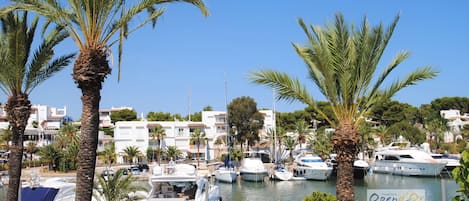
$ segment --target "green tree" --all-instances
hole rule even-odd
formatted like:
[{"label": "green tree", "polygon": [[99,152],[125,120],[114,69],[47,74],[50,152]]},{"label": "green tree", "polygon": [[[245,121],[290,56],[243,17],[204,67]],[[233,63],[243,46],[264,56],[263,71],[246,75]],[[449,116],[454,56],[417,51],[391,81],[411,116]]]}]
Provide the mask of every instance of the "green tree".
[{"label": "green tree", "polygon": [[175,146],[167,146],[166,149],[165,153],[167,158],[171,158],[176,159],[180,158],[182,156],[182,152]]},{"label": "green tree", "polygon": [[149,112],[146,117],[148,121],[172,121],[174,120],[171,114],[172,113],[156,112]]},{"label": "green tree", "polygon": [[422,133],[419,129],[414,126],[410,125],[407,121],[402,121],[402,122],[395,123],[395,124],[388,128],[388,133],[393,136],[394,140],[399,139],[397,138],[401,135],[406,139],[413,144],[421,144],[425,142],[426,138],[425,134]]},{"label": "green tree", "polygon": [[350,26],[346,23],[342,14],[337,14],[334,22],[323,27],[314,25],[308,26],[301,19],[297,20],[308,38],[308,44],[304,46],[296,44],[293,45],[296,52],[306,64],[308,71],[308,76],[319,89],[331,106],[336,122],[329,119],[325,113],[318,108],[316,102],[307,90],[306,86],[302,85],[298,79],[292,79],[288,74],[269,70],[253,72],[249,79],[255,83],[275,88],[277,94],[277,98],[289,101],[298,100],[310,106],[337,130],[332,139],[338,162],[338,177],[336,186],[338,200],[355,200],[353,185],[353,164],[357,150],[360,137],[358,127],[374,106],[390,98],[396,93],[407,86],[415,84],[419,81],[435,77],[436,73],[429,66],[413,72],[403,80],[398,80],[391,84],[387,84],[387,88],[381,89],[386,78],[402,61],[409,57],[409,53],[405,51],[400,52],[391,62],[378,77],[374,78],[374,75],[383,53],[391,37],[399,18],[398,16],[386,30],[382,24],[371,28],[365,17],[360,27]]},{"label": "green tree", "polygon": [[109,169],[111,168],[112,164],[116,162],[117,158],[117,154],[115,152],[115,145],[114,143],[110,143],[109,145],[105,147],[104,151],[103,151],[99,153],[98,152],[98,156],[104,161],[104,163],[109,165]]},{"label": "green tree", "polygon": [[120,81],[120,68],[124,41],[131,33],[148,24],[155,26],[157,20],[165,11],[164,7],[156,7],[166,3],[185,2],[196,6],[205,15],[209,15],[202,0],[168,0],[164,1],[158,0],[131,1],[121,0],[104,0],[82,1],[71,0],[63,1],[35,0],[37,1],[17,0],[13,5],[3,8],[1,13],[11,10],[18,9],[32,11],[46,17],[50,22],[62,27],[68,32],[78,48],[80,53],[73,66],[73,79],[82,93],[82,107],[79,167],[77,173],[76,201],[91,200],[95,170],[99,123],[99,103],[101,99],[101,90],[104,80],[111,71],[108,61],[110,54],[111,47],[117,44],[118,72],[118,77]]},{"label": "green tree", "polygon": [[295,131],[296,131],[298,135],[297,140],[300,146],[300,150],[302,148],[302,144],[305,143],[310,131],[310,128],[308,124],[304,120],[302,121],[297,121],[297,123],[295,125]]},{"label": "green tree", "polygon": [[28,142],[25,148],[26,154],[27,152],[30,156],[30,161],[34,160],[33,159],[33,154],[37,152],[38,150],[37,144],[34,142]]},{"label": "green tree", "polygon": [[235,136],[236,140],[240,143],[242,150],[243,143],[247,141],[251,143],[259,138],[258,135],[259,129],[261,129],[263,125],[263,116],[258,112],[257,107],[257,103],[250,97],[242,96],[244,97],[235,98],[228,106],[228,123],[231,128],[235,125],[235,129],[231,129],[232,136]]},{"label": "green tree", "polygon": [[[150,136],[153,142],[157,145],[156,149],[152,149],[157,151],[157,156],[159,166],[161,163],[161,150],[162,148],[161,143],[165,136],[166,136],[165,129],[160,125],[155,126],[155,127],[150,129]],[[154,153],[153,151],[152,156],[152,160],[153,162]]]},{"label": "green tree", "polygon": [[420,123],[422,122],[418,122],[418,109],[410,105],[405,103],[401,103],[397,101],[390,101],[388,100],[374,107],[370,115],[374,119],[378,120],[381,124],[388,127],[392,125],[401,121],[406,121],[411,124]]},{"label": "green tree", "polygon": [[40,156],[42,161],[44,161],[48,164],[49,168],[50,169],[54,169],[54,167],[58,167],[59,163],[60,160],[63,154],[59,148],[58,150],[55,146],[51,145],[47,145],[45,146],[40,148],[39,153]]},{"label": "green tree", "polygon": [[460,162],[461,166],[457,167],[452,171],[452,175],[457,184],[459,184],[460,188],[456,191],[462,194],[454,196],[453,201],[461,201],[469,199],[469,179],[468,181],[469,175],[469,151],[467,150],[466,150],[462,152]]},{"label": "green tree", "polygon": [[93,196],[96,200],[101,201],[126,201],[141,200],[145,198],[137,195],[136,192],[139,191],[147,192],[148,190],[143,186],[137,184],[135,178],[133,178],[131,174],[127,176],[123,174],[123,170],[119,169],[113,176],[109,176],[107,180],[102,177],[98,177],[97,183],[94,185],[94,189]]},{"label": "green tree", "polygon": [[330,133],[326,133],[324,129],[319,129],[316,133],[315,137],[313,138],[309,138],[309,147],[313,149],[315,153],[319,156],[324,160],[328,158],[332,151],[333,147],[331,140],[331,135]]},{"label": "green tree", "polygon": [[137,148],[139,147],[133,146],[129,146],[124,149],[124,152],[128,160],[130,160],[130,164],[133,164],[135,158],[139,156],[141,153],[139,149]]},{"label": "green tree", "polygon": [[[9,186],[7,196],[7,200],[17,200],[21,174],[23,151],[23,139],[24,133],[31,110],[31,104],[29,98],[30,93],[39,85],[69,64],[75,54],[70,54],[62,56],[55,55],[54,48],[67,37],[67,34],[58,28],[54,28],[49,31],[46,28],[41,31],[45,34],[41,41],[34,41],[37,25],[40,18],[36,17],[28,24],[28,13],[17,11],[5,13],[1,16],[0,51],[0,88],[8,99],[5,105],[5,110],[12,134],[10,149],[9,171]],[[35,49],[33,45],[38,45]]]},{"label": "green tree", "polygon": [[206,136],[207,135],[198,128],[196,128],[192,134],[191,132],[190,139],[190,144],[198,146],[197,147],[197,158],[196,156],[197,162],[197,167],[199,167],[200,149],[200,145],[205,143],[208,139]]},{"label": "green tree", "polygon": [[284,144],[287,150],[289,150],[289,160],[292,161],[293,159],[293,152],[295,148],[298,143],[297,139],[293,138],[295,137],[285,136],[284,139]]},{"label": "green tree", "polygon": [[381,125],[374,129],[374,133],[380,138],[380,143],[384,146],[390,143],[391,143],[392,137],[393,136],[389,133],[389,129],[388,127],[384,125]]},{"label": "green tree", "polygon": [[12,134],[11,129],[0,129],[0,149],[4,150],[9,151],[9,143],[12,139]]},{"label": "green tree", "polygon": [[443,117],[437,117],[439,118],[435,118],[431,119],[425,123],[425,127],[426,129],[430,134],[432,141],[430,144],[432,145],[432,149],[435,149],[440,147],[443,142],[444,135],[448,130],[449,132],[449,128],[447,124],[447,120],[442,118]]},{"label": "green tree", "polygon": [[111,113],[110,118],[111,118],[111,122],[114,123],[118,121],[132,121],[137,120],[137,112],[133,110],[127,109],[123,109],[121,110],[115,111]]}]

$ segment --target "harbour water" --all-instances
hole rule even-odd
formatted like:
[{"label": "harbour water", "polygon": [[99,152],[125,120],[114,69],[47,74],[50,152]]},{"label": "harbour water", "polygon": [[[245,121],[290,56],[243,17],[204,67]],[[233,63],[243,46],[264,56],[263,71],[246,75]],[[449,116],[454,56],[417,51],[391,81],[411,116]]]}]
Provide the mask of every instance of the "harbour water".
[{"label": "harbour water", "polygon": [[[327,192],[335,195],[335,178],[325,181],[311,181],[307,180],[299,181],[277,181],[265,180],[265,182],[249,182],[243,181],[238,177],[237,182],[232,184],[213,182],[220,187],[220,192],[224,201],[297,201],[302,200],[304,196],[308,195],[315,191]],[[371,189],[406,190],[412,189],[423,190],[425,193],[425,200],[430,201],[439,201],[450,200],[456,195],[456,191],[459,187],[454,180],[448,177],[415,177],[401,176],[386,174],[373,174],[367,176],[362,180],[356,180],[355,183],[356,200],[361,201],[367,200],[367,190]],[[6,188],[0,188],[0,200],[6,200]]]},{"label": "harbour water", "polygon": [[[215,182],[220,188],[220,192],[224,200],[239,201],[297,201],[302,200],[304,196],[308,195],[315,191],[327,192],[335,195],[335,189],[336,181],[334,177],[327,181],[311,181],[307,180],[301,181],[274,181],[266,180],[266,182],[258,183],[241,181],[239,177],[237,182],[233,184],[219,183]],[[365,179],[355,181],[355,200],[363,201],[367,200],[367,189],[407,190],[412,189],[424,190],[425,194],[425,200],[430,201],[439,201],[450,200],[456,195],[456,190],[459,188],[453,179],[446,177],[415,177],[401,176],[386,174],[373,174],[365,177]]]}]

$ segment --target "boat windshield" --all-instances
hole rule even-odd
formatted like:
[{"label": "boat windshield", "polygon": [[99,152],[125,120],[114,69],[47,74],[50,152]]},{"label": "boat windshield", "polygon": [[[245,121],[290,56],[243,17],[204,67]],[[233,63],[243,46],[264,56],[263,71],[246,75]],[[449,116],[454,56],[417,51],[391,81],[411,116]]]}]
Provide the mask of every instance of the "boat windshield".
[{"label": "boat windshield", "polygon": [[320,162],[324,162],[320,159],[302,159],[301,161],[305,163],[311,163]]}]

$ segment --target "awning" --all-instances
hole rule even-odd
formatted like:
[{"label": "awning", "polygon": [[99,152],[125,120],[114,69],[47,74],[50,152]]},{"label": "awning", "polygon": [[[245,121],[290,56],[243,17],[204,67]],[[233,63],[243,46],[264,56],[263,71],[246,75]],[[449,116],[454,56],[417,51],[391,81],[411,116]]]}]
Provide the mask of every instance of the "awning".
[{"label": "awning", "polygon": [[60,189],[41,187],[32,188],[30,187],[25,187],[21,189],[21,200],[24,201],[53,201],[55,197],[59,190]]}]

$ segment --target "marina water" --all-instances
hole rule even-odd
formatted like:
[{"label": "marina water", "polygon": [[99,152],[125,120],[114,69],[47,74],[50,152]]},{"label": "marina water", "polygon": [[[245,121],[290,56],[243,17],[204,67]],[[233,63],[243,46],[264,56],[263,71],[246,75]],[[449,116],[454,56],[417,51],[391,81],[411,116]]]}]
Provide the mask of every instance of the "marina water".
[{"label": "marina water", "polygon": [[[327,192],[335,195],[336,178],[332,178],[327,181],[312,181],[308,180],[298,181],[274,181],[268,180],[259,183],[242,181],[238,178],[238,182],[230,184],[214,182],[220,187],[220,193],[224,200],[239,201],[298,201],[303,200],[304,196],[309,195],[314,191]],[[413,177],[384,174],[374,174],[366,176],[363,180],[355,180],[355,200],[363,201],[367,200],[367,189],[377,189],[402,190],[417,189],[424,190],[425,194],[425,200],[430,201],[449,201],[457,194],[456,191],[459,187],[454,180],[448,177]]]},{"label": "marina water", "polygon": [[[250,182],[242,181],[238,176],[238,180],[234,184],[212,182],[220,187],[220,193],[225,201],[297,201],[302,200],[304,196],[308,195],[315,191],[326,192],[335,194],[335,189],[336,179],[332,178],[327,181],[312,181],[308,180],[298,181],[277,181],[265,180],[265,182]],[[367,201],[367,190],[372,189],[396,189],[400,190],[417,189],[425,190],[425,200],[430,201],[449,201],[457,194],[456,191],[459,187],[454,180],[447,176],[443,177],[413,177],[384,174],[375,174],[366,176],[363,180],[355,180],[355,199],[359,201]],[[6,200],[6,188],[0,188],[0,200]],[[142,181],[142,185],[148,185]]]}]

